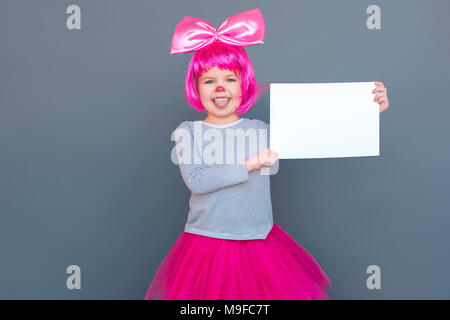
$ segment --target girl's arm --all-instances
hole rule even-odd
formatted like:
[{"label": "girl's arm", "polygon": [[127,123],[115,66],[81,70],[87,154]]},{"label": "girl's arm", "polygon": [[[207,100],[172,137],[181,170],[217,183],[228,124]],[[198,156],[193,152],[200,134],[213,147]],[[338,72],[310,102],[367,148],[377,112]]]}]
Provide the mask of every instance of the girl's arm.
[{"label": "girl's arm", "polygon": [[190,191],[197,194],[203,194],[215,191],[222,188],[244,182],[248,180],[248,172],[245,164],[235,164],[213,165],[205,165],[185,164],[179,163],[180,169],[184,182]]},{"label": "girl's arm", "polygon": [[[191,159],[190,163],[184,163],[188,161],[179,161],[177,160],[183,180],[190,191],[197,194],[203,194],[215,191],[225,187],[245,182],[249,178],[248,174],[249,170],[246,164],[216,164],[210,165],[202,163],[197,165],[194,161],[194,159],[201,159],[200,153],[198,148],[195,144],[193,135],[187,123],[183,122],[177,129],[184,129],[189,132],[191,143]],[[185,145],[180,146],[182,138],[177,140],[176,144],[177,148],[182,148],[187,146]],[[197,157],[193,154],[196,153]]]}]

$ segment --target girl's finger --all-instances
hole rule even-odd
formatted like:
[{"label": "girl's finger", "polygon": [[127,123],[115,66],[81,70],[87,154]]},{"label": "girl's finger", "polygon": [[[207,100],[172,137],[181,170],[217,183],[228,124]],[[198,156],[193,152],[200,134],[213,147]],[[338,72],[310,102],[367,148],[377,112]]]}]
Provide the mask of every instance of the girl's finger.
[{"label": "girl's finger", "polygon": [[372,93],[379,92],[387,92],[387,88],[379,87],[375,88],[372,92]]},{"label": "girl's finger", "polygon": [[380,97],[386,97],[386,94],[384,93],[380,93],[378,94],[374,97],[374,101],[378,100]]}]

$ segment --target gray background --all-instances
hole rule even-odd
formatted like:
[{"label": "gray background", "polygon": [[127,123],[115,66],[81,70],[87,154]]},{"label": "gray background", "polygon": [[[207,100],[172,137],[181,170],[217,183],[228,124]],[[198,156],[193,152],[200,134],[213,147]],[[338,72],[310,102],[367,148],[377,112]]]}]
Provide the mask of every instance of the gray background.
[{"label": "gray background", "polygon": [[[192,55],[168,55],[174,26],[186,15],[208,20],[217,27],[228,17],[245,10],[260,8],[267,23],[265,45],[247,48],[260,82],[336,82],[381,80],[387,88],[391,107],[380,117],[380,157],[291,160],[280,160],[280,172],[271,178],[274,220],[313,255],[332,281],[331,299],[450,299],[449,210],[449,201],[450,112],[449,105],[450,63],[448,1],[311,1],[119,1],[8,1],[0,4],[0,218],[0,299],[143,299],[158,266],[183,229],[187,217],[189,192],[182,180],[178,167],[170,161],[171,133],[182,120],[202,120],[206,114],[190,109],[184,100],[183,83],[187,65]],[[81,5],[81,30],[67,30],[65,8],[71,4]],[[81,290],[67,290],[65,269],[72,263],[81,267]],[[269,94],[266,94],[244,117],[261,119],[269,123]],[[366,28],[366,7],[377,3],[381,9],[381,31]],[[366,288],[366,268],[373,264],[381,267],[381,291]]]}]

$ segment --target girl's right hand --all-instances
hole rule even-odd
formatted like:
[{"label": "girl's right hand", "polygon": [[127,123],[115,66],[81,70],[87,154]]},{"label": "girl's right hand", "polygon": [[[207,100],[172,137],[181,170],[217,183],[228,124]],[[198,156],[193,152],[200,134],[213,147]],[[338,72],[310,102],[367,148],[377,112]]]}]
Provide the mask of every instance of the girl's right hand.
[{"label": "girl's right hand", "polygon": [[263,167],[269,167],[273,165],[278,159],[278,155],[275,151],[268,148],[265,148],[253,156],[245,160],[245,163],[247,167],[248,172],[254,171],[259,169]]}]

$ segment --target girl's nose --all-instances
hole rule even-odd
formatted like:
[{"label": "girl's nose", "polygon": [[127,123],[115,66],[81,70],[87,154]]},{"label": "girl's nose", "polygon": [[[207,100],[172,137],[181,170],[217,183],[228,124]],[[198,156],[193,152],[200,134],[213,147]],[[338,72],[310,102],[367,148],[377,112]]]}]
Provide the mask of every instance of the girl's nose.
[{"label": "girl's nose", "polygon": [[216,86],[216,91],[225,91],[225,88],[222,86],[218,86],[217,88]]}]

